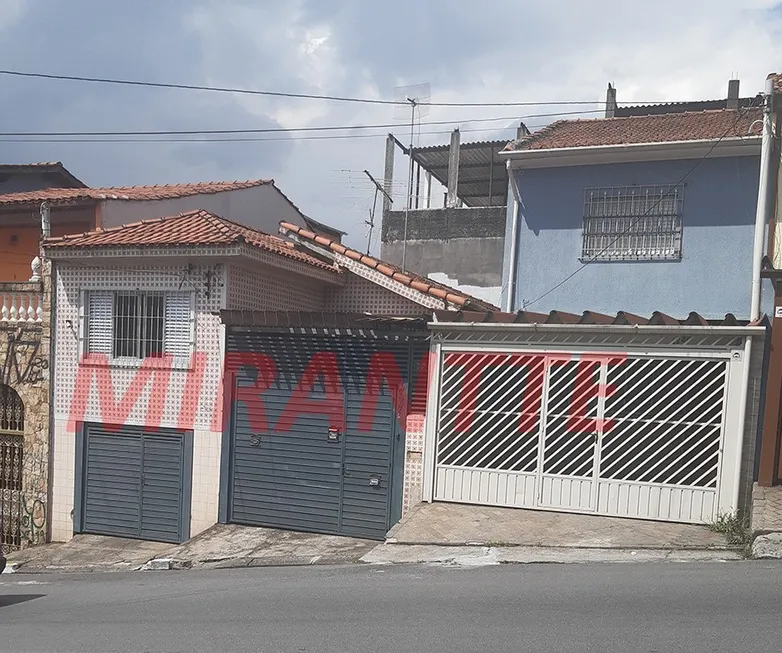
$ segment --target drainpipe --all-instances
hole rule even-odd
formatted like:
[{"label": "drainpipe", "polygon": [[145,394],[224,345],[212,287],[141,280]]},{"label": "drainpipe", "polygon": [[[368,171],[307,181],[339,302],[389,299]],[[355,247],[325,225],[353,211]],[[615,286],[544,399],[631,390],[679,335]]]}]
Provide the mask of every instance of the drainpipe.
[{"label": "drainpipe", "polygon": [[508,292],[504,309],[507,312],[515,312],[515,302],[518,249],[518,231],[519,215],[521,200],[515,177],[511,168],[511,162],[507,159],[506,164],[509,180],[513,195],[513,208],[510,239],[511,238],[509,269],[508,286]]},{"label": "drainpipe", "polygon": [[[753,251],[750,322],[759,320],[761,299],[761,267],[764,254],[769,208],[771,204],[769,200],[769,178],[772,167],[774,144],[772,101],[774,91],[773,80],[767,78],[764,97],[762,144]],[[734,477],[737,481],[733,492],[732,503],[734,509],[738,510],[742,462],[743,444],[749,400],[750,359],[752,348],[752,339],[749,335],[745,340],[741,387],[741,401],[738,421],[740,429],[734,467]]]}]

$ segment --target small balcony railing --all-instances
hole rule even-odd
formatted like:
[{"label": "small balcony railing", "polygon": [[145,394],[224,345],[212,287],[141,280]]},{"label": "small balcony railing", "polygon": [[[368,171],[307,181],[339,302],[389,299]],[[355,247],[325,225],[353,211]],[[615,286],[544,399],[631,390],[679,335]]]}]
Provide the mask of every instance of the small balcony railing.
[{"label": "small balcony railing", "polygon": [[42,283],[41,282],[41,263],[37,256],[31,264],[32,276],[29,282],[0,282],[0,325],[41,324],[44,320]]}]

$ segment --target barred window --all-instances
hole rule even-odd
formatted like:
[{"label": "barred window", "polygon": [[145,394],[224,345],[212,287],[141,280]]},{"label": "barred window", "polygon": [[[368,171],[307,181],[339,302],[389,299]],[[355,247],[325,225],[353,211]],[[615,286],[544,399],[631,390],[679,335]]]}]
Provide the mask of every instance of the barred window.
[{"label": "barred window", "polygon": [[586,189],[582,234],[582,259],[604,261],[631,260],[680,260],[682,250],[682,216],[683,190],[681,186],[656,186],[643,186],[599,188]]},{"label": "barred window", "polygon": [[86,302],[87,324],[86,332],[87,352],[107,355],[114,359],[140,359],[170,355],[176,357],[189,358],[193,343],[193,325],[192,294],[188,292],[95,291],[90,291]]}]

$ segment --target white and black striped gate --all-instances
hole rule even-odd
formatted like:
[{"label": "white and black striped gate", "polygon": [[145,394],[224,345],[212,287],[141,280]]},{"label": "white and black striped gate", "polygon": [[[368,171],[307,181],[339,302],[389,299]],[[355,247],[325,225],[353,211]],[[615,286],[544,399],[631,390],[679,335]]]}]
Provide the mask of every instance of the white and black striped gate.
[{"label": "white and black striped gate", "polygon": [[[431,420],[435,436],[433,441],[432,498],[436,500],[699,523],[710,522],[735,500],[735,465],[741,449],[732,441],[725,447],[729,421],[736,431],[742,361],[730,352],[639,351],[627,354],[537,350],[493,351],[487,346],[443,346],[438,353],[437,407]],[[725,469],[729,479],[722,483]]]}]

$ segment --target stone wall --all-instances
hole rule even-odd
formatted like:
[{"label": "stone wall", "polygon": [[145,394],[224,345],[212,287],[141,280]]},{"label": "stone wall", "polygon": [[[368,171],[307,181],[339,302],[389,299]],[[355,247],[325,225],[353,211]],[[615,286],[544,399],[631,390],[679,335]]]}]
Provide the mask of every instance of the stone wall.
[{"label": "stone wall", "polygon": [[[0,360],[2,364],[0,382],[15,391],[23,404],[23,430],[22,491],[3,490],[4,494],[0,499],[5,517],[11,516],[11,524],[15,525],[17,518],[21,523],[21,548],[42,543],[48,540],[49,482],[50,385],[49,374],[50,342],[50,327],[48,320],[51,313],[50,291],[51,283],[50,267],[44,266],[44,284],[28,284],[31,291],[43,291],[42,295],[44,323],[0,323]],[[14,438],[15,430],[0,431],[4,436]]]}]

